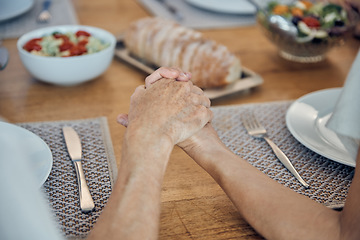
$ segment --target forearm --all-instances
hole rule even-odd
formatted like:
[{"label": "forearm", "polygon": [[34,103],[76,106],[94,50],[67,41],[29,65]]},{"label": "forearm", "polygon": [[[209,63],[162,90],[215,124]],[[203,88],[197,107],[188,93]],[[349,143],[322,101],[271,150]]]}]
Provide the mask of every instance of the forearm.
[{"label": "forearm", "polygon": [[92,239],[157,239],[160,210],[160,199],[162,182],[166,166],[173,146],[166,140],[161,140],[156,144],[150,144],[151,139],[133,139],[125,137],[123,148],[122,158],[119,171],[119,175],[116,183],[108,203],[93,230],[90,237]]},{"label": "forearm", "polygon": [[339,213],[329,209],[311,200],[306,197],[296,193],[272,180],[254,167],[228,150],[223,144],[209,138],[206,143],[207,148],[202,145],[203,149],[192,149],[186,152],[213,177],[223,189],[237,208],[243,217],[262,235],[267,239],[336,239],[340,236]]}]

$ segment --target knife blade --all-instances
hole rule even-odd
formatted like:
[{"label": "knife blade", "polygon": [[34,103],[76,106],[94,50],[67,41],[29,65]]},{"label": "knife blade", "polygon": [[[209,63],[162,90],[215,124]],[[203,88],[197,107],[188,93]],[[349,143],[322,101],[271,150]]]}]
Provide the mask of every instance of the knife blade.
[{"label": "knife blade", "polygon": [[81,141],[76,131],[71,127],[65,126],[67,127],[63,127],[63,133],[68,152],[72,161],[74,165],[77,177],[78,189],[79,187],[80,207],[83,213],[89,212],[93,210],[95,206],[94,202],[91,195],[88,187],[86,181],[82,166],[81,160],[82,156],[82,150]]},{"label": "knife blade", "polygon": [[178,22],[181,22],[183,20],[183,16],[176,7],[170,4],[165,0],[157,0],[159,3],[163,5],[163,7],[165,7],[170,13],[170,14],[174,15],[174,16]]}]

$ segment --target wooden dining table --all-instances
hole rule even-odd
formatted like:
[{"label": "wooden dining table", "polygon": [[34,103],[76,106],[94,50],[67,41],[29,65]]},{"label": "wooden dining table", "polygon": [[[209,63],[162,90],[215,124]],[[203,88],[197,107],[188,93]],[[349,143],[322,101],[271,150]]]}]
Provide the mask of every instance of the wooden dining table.
[{"label": "wooden dining table", "polygon": [[[8,65],[0,74],[0,116],[12,123],[82,119],[103,116],[107,118],[118,166],[121,160],[122,142],[125,128],[116,122],[116,115],[128,112],[131,95],[137,86],[144,84],[145,73],[115,57],[106,72],[96,79],[76,86],[66,87],[52,85],[36,80],[27,72],[20,59],[16,46],[17,39],[5,39],[2,44],[9,50],[10,58]],[[306,94],[317,90],[342,86],[360,46],[360,41],[349,35],[344,45],[333,48],[322,62],[309,64],[290,62],[280,57],[276,48],[263,34],[259,26],[255,25],[220,29],[200,30],[206,36],[224,45],[241,60],[242,65],[259,74],[263,79],[263,84],[248,90],[238,92],[212,100],[212,106],[219,106],[289,100],[294,100]],[[262,239],[251,226],[249,226],[222,190],[210,176],[179,148],[175,147],[171,155],[162,188],[160,230],[159,239]],[[79,24],[99,27],[107,30],[117,36],[128,27],[131,22],[150,15],[138,2],[131,0],[105,0],[99,1],[73,0]]]}]

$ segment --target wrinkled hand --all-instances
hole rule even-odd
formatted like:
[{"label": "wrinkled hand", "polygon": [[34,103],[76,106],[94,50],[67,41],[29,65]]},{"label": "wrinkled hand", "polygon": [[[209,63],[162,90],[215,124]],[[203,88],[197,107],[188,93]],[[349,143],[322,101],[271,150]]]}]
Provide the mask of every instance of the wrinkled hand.
[{"label": "wrinkled hand", "polygon": [[[171,68],[161,67],[155,71],[150,75],[146,77],[145,82],[145,86],[142,86],[146,88],[148,87],[155,82],[163,78],[166,78],[175,79],[179,81],[189,81],[191,77],[191,74],[189,73],[182,72],[181,70],[176,68]],[[128,122],[129,122],[128,118],[128,114],[124,113],[122,113],[117,116],[117,122],[126,127],[128,126]]]},{"label": "wrinkled hand", "polygon": [[201,154],[205,152],[208,152],[208,148],[212,148],[215,144],[219,144],[223,145],[222,141],[221,141],[216,132],[212,126],[211,123],[207,123],[206,126],[199,131],[194,135],[184,141],[177,144],[180,148],[181,148],[190,156],[194,159],[196,159],[196,154]]},{"label": "wrinkled hand", "polygon": [[[145,86],[139,86],[135,91],[131,98],[129,115],[121,114],[117,118],[119,123],[129,128],[142,134],[151,134],[151,136],[158,137],[166,136],[171,140],[172,144],[176,144],[186,139],[201,129],[206,123],[210,121],[212,117],[212,113],[209,108],[210,106],[210,100],[204,95],[202,90],[192,84],[189,80],[189,74],[182,73],[179,69],[160,68],[148,77],[145,82]],[[165,76],[168,77],[172,74],[172,78],[179,80],[161,78]]]}]

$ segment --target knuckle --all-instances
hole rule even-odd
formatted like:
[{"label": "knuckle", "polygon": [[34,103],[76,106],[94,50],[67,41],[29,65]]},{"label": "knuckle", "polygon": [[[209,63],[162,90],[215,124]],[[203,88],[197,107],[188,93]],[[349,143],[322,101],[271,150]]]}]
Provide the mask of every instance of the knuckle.
[{"label": "knuckle", "polygon": [[193,85],[193,88],[195,92],[202,94],[204,93],[202,89],[195,85]]},{"label": "knuckle", "polygon": [[181,90],[187,92],[191,92],[191,87],[188,82],[180,82],[176,81],[175,84],[179,85]]},{"label": "knuckle", "polygon": [[191,94],[190,97],[192,104],[199,105],[201,101],[199,98],[199,95],[193,94]]},{"label": "knuckle", "polygon": [[208,107],[212,106],[211,105],[211,100],[207,97],[206,96],[206,100],[205,100]]},{"label": "knuckle", "polygon": [[156,71],[161,72],[168,70],[169,68],[162,66],[161,67],[156,70]]}]

